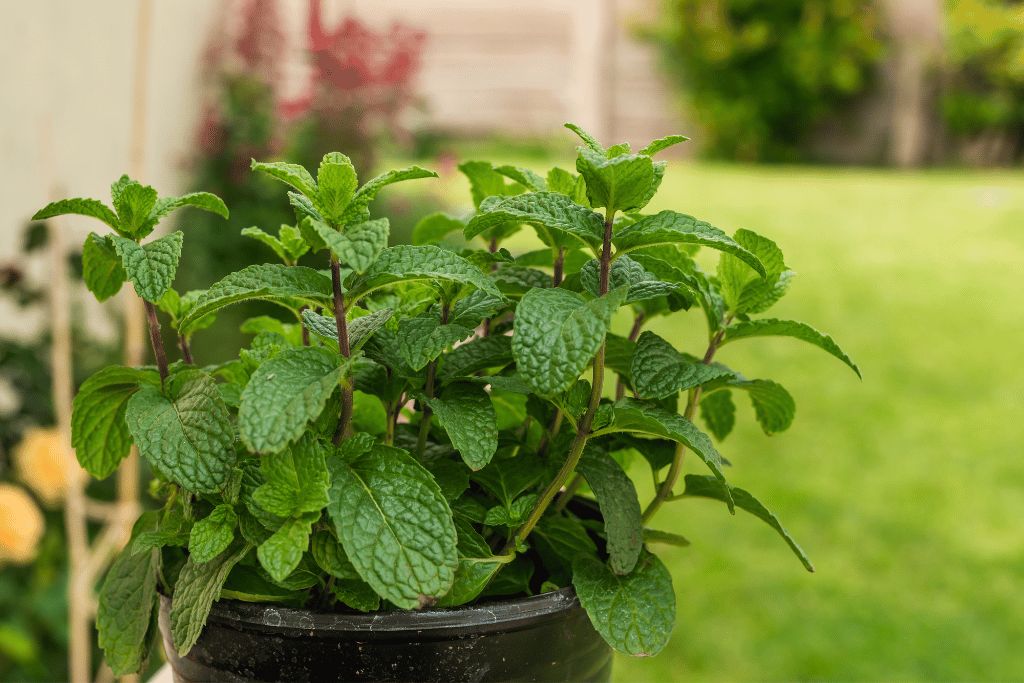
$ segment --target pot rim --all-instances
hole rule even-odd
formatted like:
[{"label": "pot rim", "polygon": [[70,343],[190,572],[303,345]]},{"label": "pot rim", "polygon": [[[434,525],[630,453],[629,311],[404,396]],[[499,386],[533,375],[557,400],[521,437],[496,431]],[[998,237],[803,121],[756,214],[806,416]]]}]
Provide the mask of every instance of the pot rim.
[{"label": "pot rim", "polygon": [[[393,610],[365,613],[321,613],[269,603],[254,603],[224,598],[213,603],[208,620],[236,628],[308,637],[333,637],[357,633],[362,638],[389,637],[405,633],[414,633],[419,636],[440,635],[451,636],[452,632],[469,633],[518,630],[561,618],[568,612],[582,608],[573,586],[551,592],[522,598],[449,608],[427,608],[416,610]],[[161,599],[171,601],[169,597],[161,595]]]}]

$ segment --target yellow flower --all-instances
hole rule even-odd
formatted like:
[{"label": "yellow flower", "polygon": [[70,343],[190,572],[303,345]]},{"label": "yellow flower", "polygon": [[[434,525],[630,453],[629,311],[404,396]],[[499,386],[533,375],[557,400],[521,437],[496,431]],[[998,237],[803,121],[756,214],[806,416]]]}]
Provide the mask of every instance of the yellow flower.
[{"label": "yellow flower", "polygon": [[0,561],[9,560],[19,564],[31,561],[35,556],[38,543],[44,532],[45,523],[42,513],[30,495],[19,487],[8,484],[0,484]]},{"label": "yellow flower", "polygon": [[21,479],[48,505],[52,506],[63,498],[67,489],[69,471],[78,474],[81,470],[75,459],[74,452],[62,438],[57,428],[36,428],[25,430],[21,443],[14,449],[13,458]]}]

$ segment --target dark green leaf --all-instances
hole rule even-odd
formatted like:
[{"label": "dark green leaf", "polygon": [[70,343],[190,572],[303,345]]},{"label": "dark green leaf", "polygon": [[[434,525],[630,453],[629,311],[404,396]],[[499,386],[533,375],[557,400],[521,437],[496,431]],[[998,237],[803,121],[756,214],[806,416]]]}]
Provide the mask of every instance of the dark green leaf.
[{"label": "dark green leaf", "polygon": [[32,216],[32,220],[43,220],[57,216],[71,214],[88,216],[99,219],[116,231],[121,232],[119,220],[115,213],[101,202],[93,199],[76,198],[52,202]]},{"label": "dark green leaf", "polygon": [[490,462],[498,446],[496,413],[487,392],[481,387],[465,383],[456,383],[446,386],[440,396],[428,400],[438,422],[445,429],[455,448],[472,470],[479,470]]},{"label": "dark green leaf", "polygon": [[674,533],[644,528],[643,533],[643,537],[644,543],[660,543],[680,547],[685,547],[690,545],[690,541],[684,537]]},{"label": "dark green leaf", "polygon": [[115,675],[120,676],[139,672],[148,656],[148,649],[143,646],[150,626],[151,616],[157,601],[156,584],[160,566],[160,552],[155,549],[133,555],[130,546],[121,551],[111,567],[100,591],[96,617],[99,645],[104,649],[106,661]]},{"label": "dark green leaf", "polygon": [[226,549],[234,539],[234,530],[238,523],[238,518],[231,505],[221,503],[208,516],[196,522],[192,528],[189,540],[189,552],[194,562],[199,563],[210,561]]},{"label": "dark green leaf", "polygon": [[502,165],[504,166],[494,167],[494,171],[511,179],[521,184],[528,190],[532,192],[542,192],[547,190],[546,183],[543,178],[531,170],[526,168],[516,167],[509,165]]},{"label": "dark green leaf", "polygon": [[700,402],[701,415],[712,435],[719,441],[724,440],[733,429],[735,422],[735,406],[732,400],[730,390],[721,390],[707,394]]},{"label": "dark green leaf", "polygon": [[82,259],[83,278],[90,292],[94,294],[99,301],[103,301],[117,294],[128,277],[123,267],[121,257],[117,254],[109,235],[101,237],[95,233],[90,233],[83,246]]},{"label": "dark green leaf", "polygon": [[795,402],[787,391],[780,385],[770,380],[758,379],[754,380],[739,380],[729,382],[729,386],[747,391],[751,399],[757,420],[766,434],[770,435],[786,430],[792,423],[795,413]]},{"label": "dark green leaf", "polygon": [[446,349],[472,335],[474,330],[453,324],[442,324],[440,314],[435,311],[429,311],[419,316],[400,320],[398,326],[397,339],[398,349],[402,356],[413,370],[419,370],[436,358]]},{"label": "dark green leaf", "polygon": [[440,384],[445,384],[458,377],[467,376],[488,368],[504,367],[512,362],[511,338],[503,335],[474,339],[460,345],[444,356],[444,362],[437,374],[437,379]]},{"label": "dark green leaf", "polygon": [[228,574],[238,561],[250,551],[252,546],[237,539],[231,546],[211,561],[199,564],[190,557],[181,571],[175,586],[169,618],[169,623],[175,649],[181,657],[186,656],[198,639],[205,624],[213,603],[219,596]]},{"label": "dark green leaf", "polygon": [[132,281],[138,295],[147,301],[155,303],[159,301],[170,287],[175,275],[182,248],[183,234],[179,231],[165,236],[141,246],[130,239],[118,236],[112,236],[114,246],[122,261],[122,266],[128,279]]},{"label": "dark green leaf", "polygon": [[544,461],[539,458],[520,455],[515,458],[493,461],[486,467],[472,474],[470,478],[478,483],[489,493],[500,501],[504,506],[509,507],[518,495],[535,484],[542,478],[546,470]]},{"label": "dark green leaf", "polygon": [[553,575],[561,572],[563,580],[571,578],[573,560],[580,555],[597,558],[597,547],[583,526],[579,521],[565,517],[555,517],[547,516],[540,519],[530,538],[534,543],[545,565]]},{"label": "dark green leaf", "polygon": [[342,546],[338,541],[332,531],[324,529],[315,533],[311,541],[311,549],[313,557],[320,568],[331,576],[340,579],[358,579],[359,576]]},{"label": "dark green leaf", "polygon": [[471,220],[464,230],[465,239],[469,239],[494,226],[509,221],[540,226],[556,233],[569,235],[593,249],[598,249],[603,241],[604,222],[600,214],[576,204],[563,194],[547,192],[535,192],[506,198],[494,203]]},{"label": "dark green leaf", "polygon": [[346,579],[336,581],[332,587],[332,591],[338,600],[349,607],[365,612],[370,612],[379,609],[380,603],[380,598],[369,584],[359,579]]},{"label": "dark green leaf", "polygon": [[631,364],[631,380],[640,398],[663,398],[719,378],[732,378],[736,375],[722,366],[687,361],[671,344],[651,331],[645,331],[640,335]]},{"label": "dark green leaf", "polygon": [[611,567],[617,574],[627,574],[633,570],[642,548],[642,514],[635,486],[621,466],[604,449],[588,442],[576,469],[583,475],[597,499],[605,523]]},{"label": "dark green leaf", "polygon": [[261,565],[276,582],[283,582],[298,565],[304,552],[308,549],[312,523],[319,519],[320,514],[317,512],[289,519],[269,538],[257,549],[257,555]]},{"label": "dark green leaf", "polygon": [[250,237],[264,243],[272,249],[283,262],[290,261],[289,255],[282,242],[277,238],[265,232],[257,227],[248,227],[241,230],[241,235]]},{"label": "dark green leaf", "polygon": [[453,231],[465,229],[465,225],[460,221],[439,212],[425,217],[418,222],[413,231],[411,241],[413,245],[420,245],[438,242]]},{"label": "dark green leaf", "polygon": [[464,604],[476,598],[503,564],[511,561],[512,556],[494,556],[486,542],[475,530],[470,523],[456,516],[455,522],[458,538],[458,554],[459,562],[452,588],[449,592],[438,601],[437,606],[450,607]]},{"label": "dark green leaf", "polygon": [[301,225],[305,235],[307,229],[315,232],[321,243],[327,247],[340,260],[341,264],[356,272],[363,272],[373,263],[387,246],[390,231],[388,219],[383,218],[347,226],[341,231],[336,230],[321,222],[306,218]]},{"label": "dark green leaf", "polygon": [[[678,283],[660,281],[657,276],[649,272],[639,263],[625,255],[612,262],[609,274],[610,288],[627,287],[627,296],[623,303],[629,303],[669,294],[680,288]],[[584,289],[593,296],[599,296],[600,260],[593,259],[584,264],[580,272],[580,279]]]},{"label": "dark green leaf", "polygon": [[735,323],[727,327],[721,344],[745,338],[767,336],[787,336],[802,340],[819,347],[848,365],[858,376],[862,377],[860,370],[852,360],[833,340],[830,336],[821,333],[804,323],[790,320],[770,319],[760,319]]},{"label": "dark green leaf", "polygon": [[432,245],[399,245],[385,249],[373,265],[353,282],[347,298],[357,301],[374,290],[400,282],[419,281],[434,282],[441,280],[473,285],[490,293],[496,297],[504,299],[493,280],[482,273],[480,269],[454,253]]}]

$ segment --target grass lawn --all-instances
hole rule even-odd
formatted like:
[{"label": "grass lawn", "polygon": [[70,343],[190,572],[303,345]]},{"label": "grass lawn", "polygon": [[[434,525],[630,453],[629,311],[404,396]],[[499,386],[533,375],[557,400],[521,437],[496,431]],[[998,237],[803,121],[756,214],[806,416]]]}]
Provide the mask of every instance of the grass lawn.
[{"label": "grass lawn", "polygon": [[[851,170],[670,164],[661,193],[648,210],[671,208],[697,216],[730,233],[746,227],[777,241],[798,276],[788,296],[765,315],[801,320],[832,336],[862,368],[864,381],[819,349],[792,339],[776,339],[760,348],[745,340],[723,347],[717,358],[752,378],[771,378],[785,385],[797,402],[797,418],[789,431],[768,438],[758,429],[746,398],[734,392],[739,424],[719,449],[734,465],[725,474],[775,511],[815,563],[817,572],[809,575],[770,527],[741,511],[732,518],[722,504],[688,499],[666,505],[652,525],[686,535],[694,544],[688,548],[654,548],[673,571],[678,617],[672,643],[656,659],[617,659],[616,681],[867,681],[1024,680],[1024,350],[1024,177],[1009,174],[923,173],[906,174]],[[706,341],[698,311],[671,325],[656,320],[649,326],[683,350],[702,354]],[[645,463],[636,463],[633,472],[645,503],[651,488]],[[468,198],[461,176],[443,183]],[[690,457],[688,472],[704,472],[700,462]]]}]

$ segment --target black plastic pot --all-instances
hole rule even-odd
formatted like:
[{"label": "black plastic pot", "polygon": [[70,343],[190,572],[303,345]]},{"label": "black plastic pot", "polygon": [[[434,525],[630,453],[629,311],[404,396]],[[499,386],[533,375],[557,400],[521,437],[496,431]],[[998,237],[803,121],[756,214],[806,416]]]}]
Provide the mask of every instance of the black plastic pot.
[{"label": "black plastic pot", "polygon": [[169,628],[170,599],[162,595],[159,622],[175,681],[463,681],[486,682],[511,681],[609,681],[613,653],[594,628],[571,587],[543,595],[461,608],[390,611],[366,614],[324,614],[270,605],[224,600],[215,603],[198,642],[183,659],[174,651]]}]

